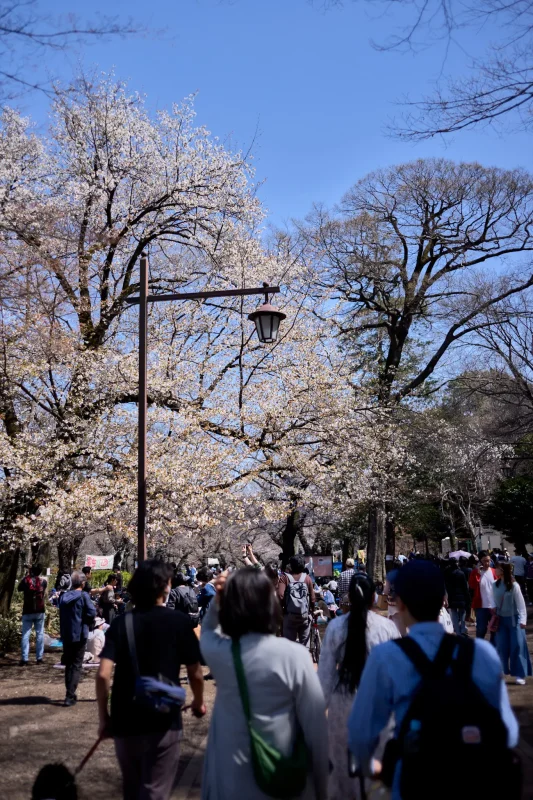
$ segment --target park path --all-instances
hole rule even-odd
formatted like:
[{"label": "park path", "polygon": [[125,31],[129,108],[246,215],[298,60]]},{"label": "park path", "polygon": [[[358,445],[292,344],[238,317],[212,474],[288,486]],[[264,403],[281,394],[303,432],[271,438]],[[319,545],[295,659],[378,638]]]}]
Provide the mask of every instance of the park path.
[{"label": "park path", "polygon": [[[97,715],[94,688],[94,670],[84,672],[79,691],[80,702],[70,710],[60,706],[64,696],[63,671],[53,667],[58,655],[47,655],[43,666],[18,667],[18,658],[13,655],[0,660],[0,800],[29,800],[33,781],[40,767],[54,761],[64,762],[69,768],[75,768],[95,740]],[[184,737],[177,784],[171,800],[200,800],[200,792],[203,756],[207,740],[209,716],[199,721],[187,714],[184,725]],[[96,797],[121,797],[121,783],[112,743],[104,742],[79,779],[79,800],[92,800]],[[524,800],[533,797],[533,678],[525,688],[509,684],[510,698],[520,723],[522,736],[520,750],[525,773]],[[207,708],[212,707],[215,691],[213,681],[205,683]],[[533,615],[528,628],[529,646],[533,653]],[[456,768],[452,752],[448,760],[451,767]]]}]

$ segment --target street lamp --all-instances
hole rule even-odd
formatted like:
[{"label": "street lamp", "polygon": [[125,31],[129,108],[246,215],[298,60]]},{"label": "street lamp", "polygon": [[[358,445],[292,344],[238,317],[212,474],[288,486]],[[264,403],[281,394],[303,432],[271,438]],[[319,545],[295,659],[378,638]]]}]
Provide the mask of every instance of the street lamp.
[{"label": "street lamp", "polygon": [[254,322],[260,343],[272,343],[276,341],[280,322],[286,318],[286,314],[280,311],[269,303],[268,292],[273,290],[263,283],[265,295],[265,303],[257,308],[255,311],[248,315],[248,319]]},{"label": "street lamp", "polygon": [[268,295],[280,292],[279,286],[269,286],[265,282],[261,288],[208,291],[153,295],[148,295],[148,263],[146,255],[142,252],[140,260],[140,296],[125,299],[128,304],[139,304],[139,391],[138,414],[138,509],[137,518],[138,540],[138,563],[146,559],[147,462],[146,457],[147,441],[147,303],[172,301],[256,295],[265,294],[265,303],[248,316],[255,323],[258,336],[261,343],[272,343],[276,341],[280,322],[287,316],[270,304]]}]

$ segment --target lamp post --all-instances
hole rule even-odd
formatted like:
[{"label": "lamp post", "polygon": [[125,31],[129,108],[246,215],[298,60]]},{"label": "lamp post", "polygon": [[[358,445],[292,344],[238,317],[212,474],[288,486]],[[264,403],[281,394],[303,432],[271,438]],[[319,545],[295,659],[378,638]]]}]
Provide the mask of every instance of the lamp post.
[{"label": "lamp post", "polygon": [[148,303],[173,301],[257,295],[265,294],[265,303],[247,317],[255,324],[259,340],[263,343],[272,343],[276,341],[280,322],[287,316],[269,303],[269,295],[280,292],[279,286],[269,286],[265,282],[261,288],[208,291],[153,295],[148,294],[148,260],[143,252],[140,259],[140,293],[138,297],[127,298],[126,303],[139,305],[139,362],[138,437],[138,508],[137,519],[138,541],[138,563],[146,559],[147,465],[147,315]]}]

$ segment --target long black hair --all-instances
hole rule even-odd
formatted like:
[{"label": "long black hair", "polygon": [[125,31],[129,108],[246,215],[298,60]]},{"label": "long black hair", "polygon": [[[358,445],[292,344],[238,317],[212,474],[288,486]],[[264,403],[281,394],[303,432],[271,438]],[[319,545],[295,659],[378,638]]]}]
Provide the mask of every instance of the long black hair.
[{"label": "long black hair", "polygon": [[347,691],[353,693],[358,686],[367,656],[366,630],[368,613],[373,604],[375,589],[374,582],[366,575],[359,574],[352,577],[349,588],[350,610],[347,626],[347,634],[343,659],[340,665],[338,673],[340,686]]}]

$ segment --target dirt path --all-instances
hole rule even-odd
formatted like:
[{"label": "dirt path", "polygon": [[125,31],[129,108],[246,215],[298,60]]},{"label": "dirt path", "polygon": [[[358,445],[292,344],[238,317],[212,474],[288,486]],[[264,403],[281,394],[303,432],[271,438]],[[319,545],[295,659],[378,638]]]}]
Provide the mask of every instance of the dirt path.
[{"label": "dirt path", "polygon": [[[30,666],[21,668],[14,656],[0,659],[0,799],[5,800],[29,800],[34,779],[40,767],[47,763],[61,760],[71,769],[79,763],[97,737],[97,715],[94,686],[94,670],[85,670],[78,692],[79,702],[74,708],[64,708],[61,704],[64,699],[64,671],[54,668],[58,655],[45,655],[45,662],[41,667],[30,662]],[[186,715],[178,785],[172,800],[192,800],[199,797],[199,793],[190,788],[200,785],[202,757],[208,729],[208,717],[201,720]],[[112,742],[105,741],[80,777],[80,800],[88,800],[95,797],[121,797],[121,782]],[[206,681],[206,700],[208,707],[212,707],[215,689],[212,681]]]},{"label": "dirt path", "polygon": [[[24,668],[18,667],[18,658],[13,655],[0,660],[0,800],[29,800],[34,779],[40,767],[48,762],[63,761],[70,769],[76,766],[95,740],[97,715],[94,686],[94,670],[85,670],[78,692],[80,700],[74,708],[62,708],[61,703],[64,698],[64,671],[54,668],[58,655],[46,655],[43,666],[33,664]],[[199,800],[203,754],[208,730],[209,717],[198,721],[187,714],[184,726],[184,738],[177,786],[171,800]],[[80,778],[80,800],[92,800],[96,797],[121,797],[121,783],[112,743],[104,742]],[[533,797],[533,678],[525,688],[509,684],[510,697],[521,726],[522,739],[520,748],[525,772],[524,800]],[[206,703],[212,708],[215,691],[213,681],[206,681]],[[533,652],[533,618],[527,636]],[[448,762],[453,766],[453,753]]]}]

